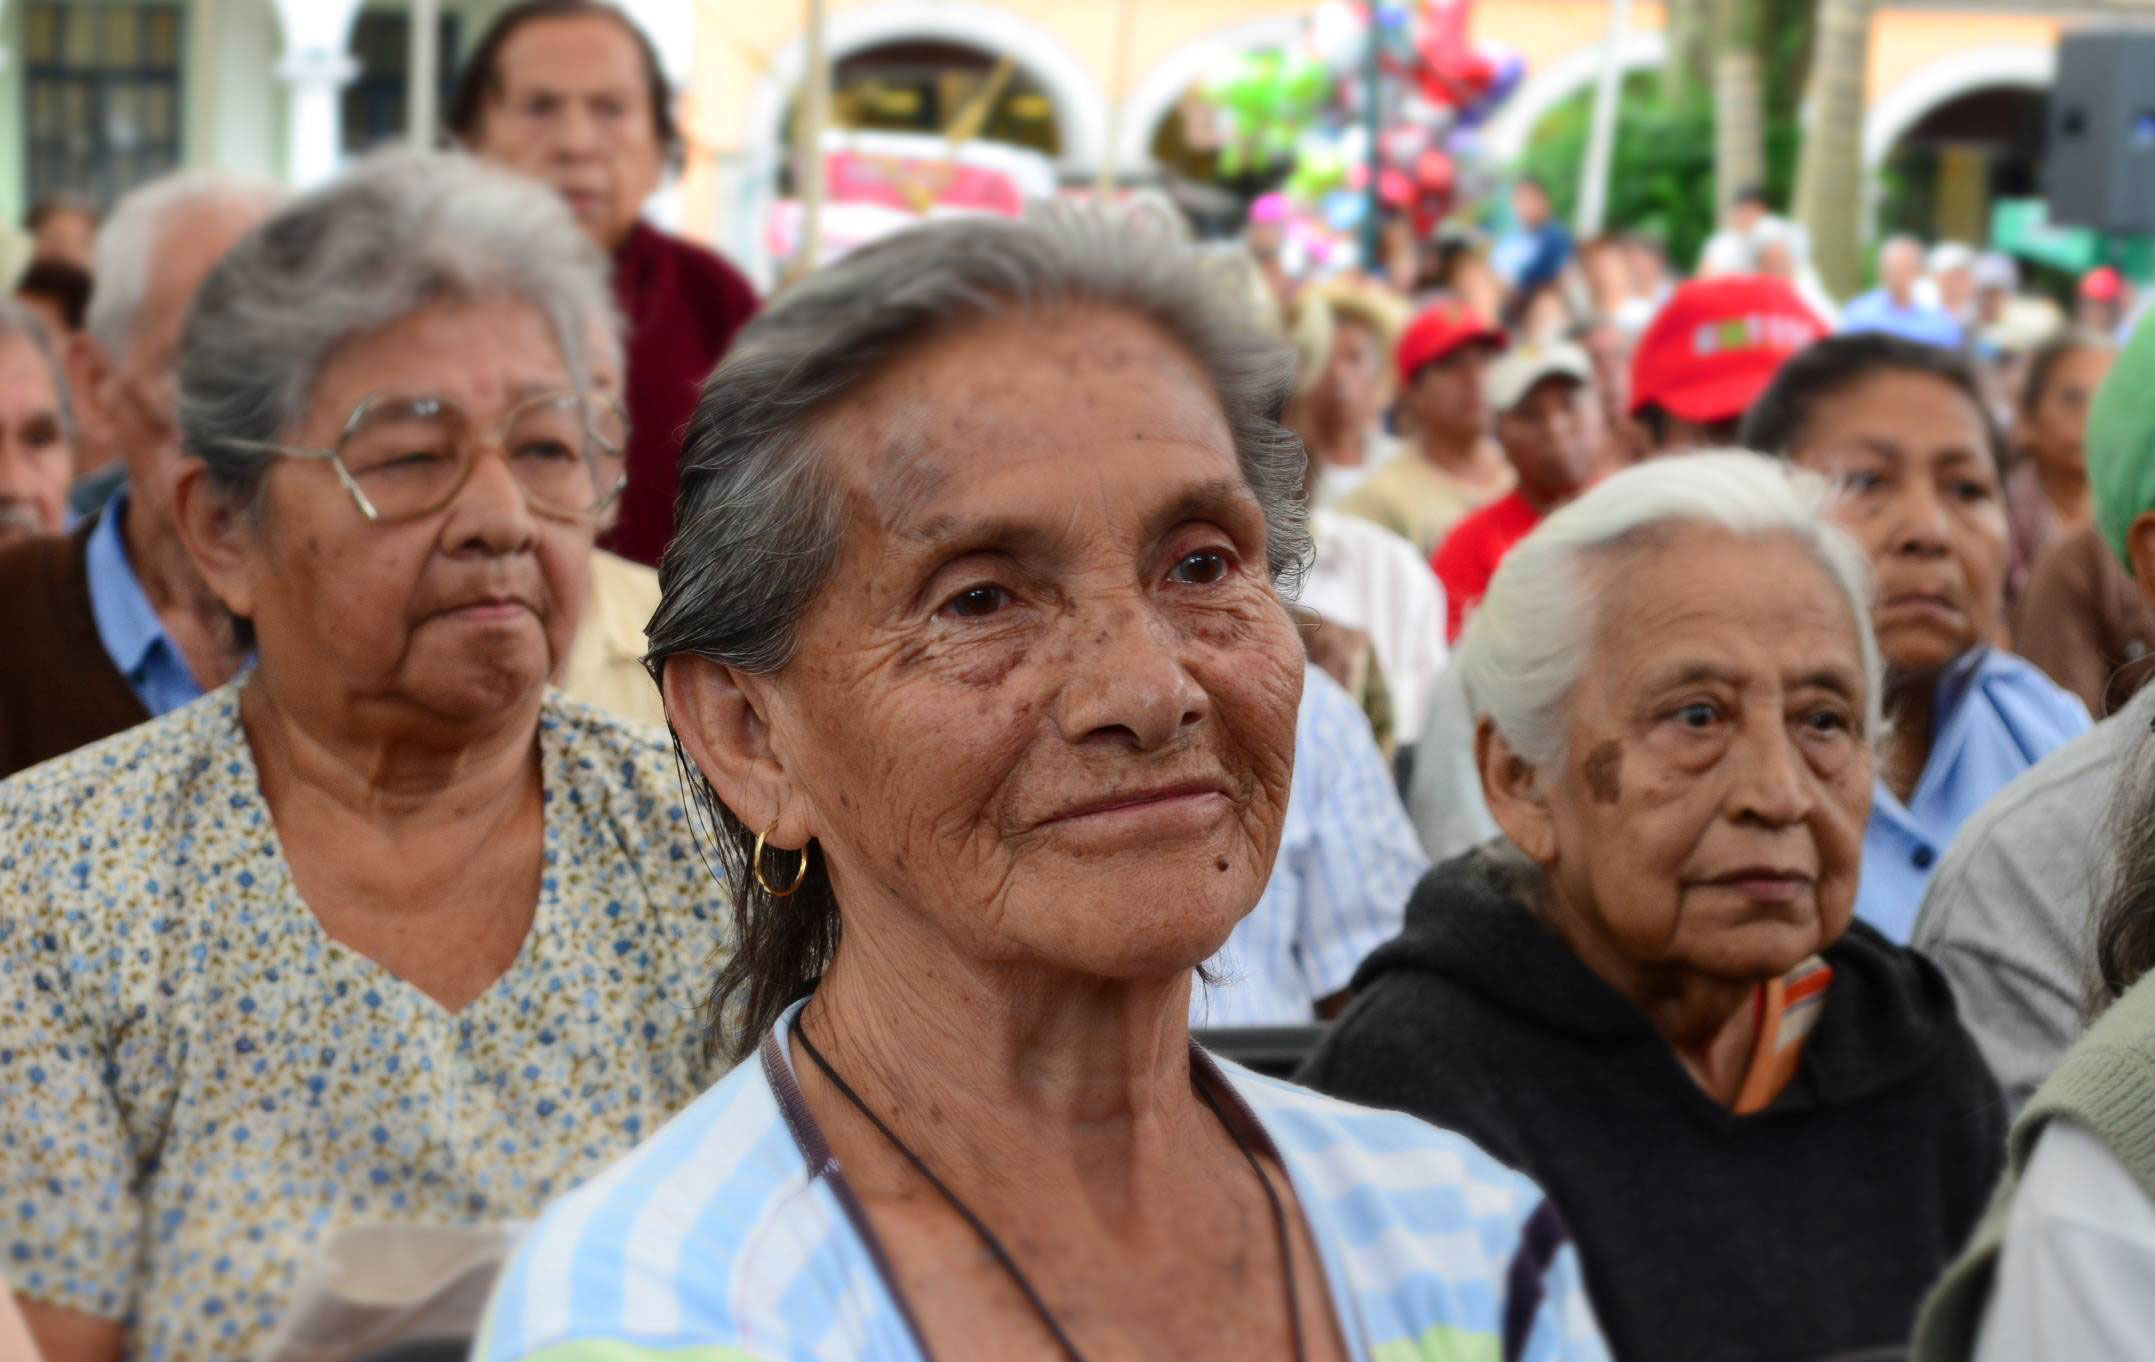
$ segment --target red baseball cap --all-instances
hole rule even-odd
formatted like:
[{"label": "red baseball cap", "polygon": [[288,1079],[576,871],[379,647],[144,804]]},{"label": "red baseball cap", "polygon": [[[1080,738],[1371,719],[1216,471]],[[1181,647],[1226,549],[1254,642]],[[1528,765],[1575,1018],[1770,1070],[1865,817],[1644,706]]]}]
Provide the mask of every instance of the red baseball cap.
[{"label": "red baseball cap", "polygon": [[1741,416],[1763,394],[1787,359],[1829,333],[1830,329],[1786,281],[1764,276],[1725,276],[1681,284],[1642,334],[1632,361],[1630,412],[1635,414],[1652,404],[1682,420],[1702,426]]},{"label": "red baseball cap", "polygon": [[2103,266],[2091,271],[2080,281],[2079,292],[2084,299],[2095,302],[2110,302],[2118,300],[2123,292],[2123,277],[2115,267]]},{"label": "red baseball cap", "polygon": [[1414,318],[1402,335],[1396,350],[1396,364],[1401,385],[1408,385],[1422,368],[1444,358],[1470,343],[1483,343],[1501,351],[1507,345],[1504,334],[1469,308],[1455,301],[1440,301],[1427,308]]}]

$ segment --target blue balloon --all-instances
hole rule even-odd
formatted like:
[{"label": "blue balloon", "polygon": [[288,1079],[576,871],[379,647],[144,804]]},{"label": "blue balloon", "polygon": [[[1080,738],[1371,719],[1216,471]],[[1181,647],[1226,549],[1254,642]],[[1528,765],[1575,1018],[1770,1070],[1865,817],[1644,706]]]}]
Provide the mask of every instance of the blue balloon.
[{"label": "blue balloon", "polygon": [[1360,224],[1367,210],[1366,195],[1359,191],[1343,189],[1333,191],[1324,198],[1321,209],[1324,220],[1335,231],[1351,231]]}]

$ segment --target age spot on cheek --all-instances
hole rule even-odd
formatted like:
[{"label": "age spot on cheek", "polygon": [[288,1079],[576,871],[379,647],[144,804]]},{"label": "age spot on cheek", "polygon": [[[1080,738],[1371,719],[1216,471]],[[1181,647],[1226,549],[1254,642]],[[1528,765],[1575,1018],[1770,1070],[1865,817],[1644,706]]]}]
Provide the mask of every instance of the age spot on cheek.
[{"label": "age spot on cheek", "polygon": [[1601,744],[1590,753],[1582,765],[1582,774],[1593,797],[1598,803],[1611,804],[1618,802],[1621,794],[1621,781],[1620,776],[1623,757],[1622,745],[1614,739]]}]

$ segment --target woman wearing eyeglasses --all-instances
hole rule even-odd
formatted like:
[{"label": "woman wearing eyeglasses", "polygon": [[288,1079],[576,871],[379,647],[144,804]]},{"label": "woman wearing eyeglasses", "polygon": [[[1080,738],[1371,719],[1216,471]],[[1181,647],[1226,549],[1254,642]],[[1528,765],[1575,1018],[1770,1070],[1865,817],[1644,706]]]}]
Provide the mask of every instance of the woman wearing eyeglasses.
[{"label": "woman wearing eyeglasses", "polygon": [[576,632],[594,534],[622,483],[623,422],[592,376],[620,361],[602,262],[552,193],[458,157],[379,160],[270,218],[217,267],[195,304],[183,345],[180,412],[189,463],[175,497],[181,532],[201,575],[254,642],[258,664],[204,701],[0,784],[0,1186],[9,1209],[0,1254],[42,1347],[57,1362],[136,1356],[180,1361],[254,1355],[285,1314],[297,1275],[337,1229],[368,1224],[458,1225],[523,1219],[649,1134],[711,1079],[694,1005],[720,936],[715,890],[691,841],[669,755],[657,739],[547,691]]}]

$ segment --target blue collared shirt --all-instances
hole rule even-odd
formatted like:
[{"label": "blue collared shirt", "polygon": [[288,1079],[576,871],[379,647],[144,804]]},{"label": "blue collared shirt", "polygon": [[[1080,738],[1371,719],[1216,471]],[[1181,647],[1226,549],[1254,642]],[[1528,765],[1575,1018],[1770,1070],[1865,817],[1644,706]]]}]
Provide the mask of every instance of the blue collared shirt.
[{"label": "blue collared shirt", "polygon": [[1958,349],[1963,339],[1962,324],[1944,309],[1915,302],[1905,307],[1898,305],[1887,290],[1879,289],[1852,300],[1842,311],[1840,329],[1842,333],[1880,332],[1947,349]]},{"label": "blue collared shirt", "polygon": [[1401,801],[1392,771],[1375,741],[1367,719],[1352,697],[1325,673],[1308,666],[1296,724],[1296,759],[1278,852],[1266,890],[1210,963],[1221,982],[1193,987],[1190,1012],[1193,1027],[1307,1024],[1316,1019],[1315,1004],[1347,988],[1362,960],[1401,930],[1407,900],[1429,864]]},{"label": "blue collared shirt", "polygon": [[2010,653],[1984,647],[1955,665],[1939,680],[1932,749],[1911,800],[1905,806],[1880,780],[1866,834],[1862,874],[1856,909],[1858,916],[1897,943],[1907,943],[1931,873],[1964,821],[2020,773],[2092,726],[2084,705],[2031,664]]},{"label": "blue collared shirt", "polygon": [[121,527],[128,502],[124,489],[107,504],[88,540],[86,565],[91,608],[98,634],[106,651],[152,718],[185,706],[204,694],[141,586],[132,568]]}]

